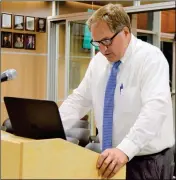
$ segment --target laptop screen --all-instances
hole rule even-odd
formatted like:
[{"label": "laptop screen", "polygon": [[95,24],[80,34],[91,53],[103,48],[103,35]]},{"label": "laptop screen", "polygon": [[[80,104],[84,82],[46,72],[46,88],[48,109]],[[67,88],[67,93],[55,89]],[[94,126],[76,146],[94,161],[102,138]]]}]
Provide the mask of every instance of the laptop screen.
[{"label": "laptop screen", "polygon": [[14,134],[19,136],[24,137],[35,139],[42,139],[57,138],[61,138],[66,140],[66,138],[65,134],[58,107],[56,103],[52,101],[44,100],[28,99],[24,98],[10,97],[4,97],[4,100],[5,104],[14,132]]}]

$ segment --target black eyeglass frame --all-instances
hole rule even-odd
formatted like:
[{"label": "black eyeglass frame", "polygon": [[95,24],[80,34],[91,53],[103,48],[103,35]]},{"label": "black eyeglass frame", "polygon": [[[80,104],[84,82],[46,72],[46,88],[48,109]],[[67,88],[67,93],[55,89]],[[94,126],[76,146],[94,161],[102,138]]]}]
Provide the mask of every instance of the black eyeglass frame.
[{"label": "black eyeglass frame", "polygon": [[[100,46],[100,44],[101,44],[107,47],[111,45],[113,41],[113,39],[114,39],[116,35],[117,35],[122,31],[120,31],[116,33],[110,38],[107,38],[99,41],[95,41],[91,40],[90,42],[93,46],[98,47]],[[111,43],[107,45],[102,42],[107,40],[111,41],[109,42]],[[99,44],[99,46],[96,46],[94,43],[93,45],[94,41],[95,43],[99,43]]]}]

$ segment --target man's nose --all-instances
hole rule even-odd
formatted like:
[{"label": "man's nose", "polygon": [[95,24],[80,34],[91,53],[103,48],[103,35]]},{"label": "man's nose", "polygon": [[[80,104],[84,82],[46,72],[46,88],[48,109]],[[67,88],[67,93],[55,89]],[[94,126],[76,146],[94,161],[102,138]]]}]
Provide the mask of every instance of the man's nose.
[{"label": "man's nose", "polygon": [[107,46],[104,45],[100,43],[99,48],[102,53],[105,53],[106,49],[107,51]]}]

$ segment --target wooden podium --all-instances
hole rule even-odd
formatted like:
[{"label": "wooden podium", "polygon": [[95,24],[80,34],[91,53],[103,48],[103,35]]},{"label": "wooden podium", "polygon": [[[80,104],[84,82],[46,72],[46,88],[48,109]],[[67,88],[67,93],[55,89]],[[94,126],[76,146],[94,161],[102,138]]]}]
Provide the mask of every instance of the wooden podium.
[{"label": "wooden podium", "polygon": [[[1,131],[1,179],[73,179],[101,179],[96,168],[96,164],[99,154],[89,150],[81,147],[77,145],[61,139],[37,140],[30,139],[19,137],[3,131]],[[126,170],[124,166],[112,179],[125,179],[126,174]]]}]

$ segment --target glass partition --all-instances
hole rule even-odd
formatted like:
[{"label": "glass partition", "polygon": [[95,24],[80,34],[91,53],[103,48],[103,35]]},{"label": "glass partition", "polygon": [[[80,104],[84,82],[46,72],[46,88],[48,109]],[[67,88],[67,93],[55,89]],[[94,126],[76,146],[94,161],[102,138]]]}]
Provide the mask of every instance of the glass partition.
[{"label": "glass partition", "polygon": [[91,59],[91,55],[90,34],[87,32],[88,30],[85,24],[86,21],[84,20],[80,20],[78,21],[71,21],[70,24],[70,63],[69,82],[69,93],[70,93],[76,88],[77,88],[84,76],[88,66]]}]

